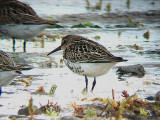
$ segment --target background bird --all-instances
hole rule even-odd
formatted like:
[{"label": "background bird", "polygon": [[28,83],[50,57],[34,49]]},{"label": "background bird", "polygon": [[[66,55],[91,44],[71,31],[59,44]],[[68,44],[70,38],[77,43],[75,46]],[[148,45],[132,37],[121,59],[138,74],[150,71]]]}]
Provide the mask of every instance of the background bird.
[{"label": "background bird", "polygon": [[100,76],[108,72],[113,66],[119,62],[125,61],[127,61],[120,57],[117,57],[113,55],[103,46],[98,43],[88,39],[81,36],[75,35],[68,35],[64,37],[61,42],[61,45],[46,55],[49,55],[57,51],[62,50],[63,50],[63,58],[65,63],[71,71],[72,71],[77,74],[85,76],[86,86],[86,91],[88,88],[88,78],[86,77],[94,77],[94,79],[91,91],[93,91],[94,88],[96,84],[96,77],[99,76]]},{"label": "background bird", "polygon": [[16,65],[11,59],[9,55],[7,55],[4,51],[0,50],[0,96],[2,91],[1,87],[4,86],[8,85],[12,80],[12,79],[21,74],[22,74],[20,70]]},{"label": "background bird", "polygon": [[16,0],[0,0],[0,34],[4,36],[4,37],[8,37],[13,39],[13,51],[15,51],[15,39],[24,39],[24,51],[26,51],[26,40],[27,40],[38,35],[46,28],[53,27],[56,21],[52,21],[44,19],[38,16],[34,10],[27,4]]}]

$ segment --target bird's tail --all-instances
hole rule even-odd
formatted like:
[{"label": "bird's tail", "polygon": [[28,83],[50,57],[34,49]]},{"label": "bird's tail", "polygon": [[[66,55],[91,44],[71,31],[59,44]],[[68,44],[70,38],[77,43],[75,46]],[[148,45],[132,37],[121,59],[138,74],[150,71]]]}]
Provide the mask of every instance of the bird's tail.
[{"label": "bird's tail", "polygon": [[129,61],[125,59],[124,59],[121,57],[116,57],[119,63],[120,62]]}]

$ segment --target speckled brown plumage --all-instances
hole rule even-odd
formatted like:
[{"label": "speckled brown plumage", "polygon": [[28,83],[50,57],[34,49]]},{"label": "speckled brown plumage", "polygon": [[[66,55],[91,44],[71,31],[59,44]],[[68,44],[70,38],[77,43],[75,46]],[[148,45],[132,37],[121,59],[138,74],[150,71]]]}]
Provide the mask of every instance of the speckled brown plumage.
[{"label": "speckled brown plumage", "polygon": [[[109,52],[106,48],[98,43],[88,39],[81,36],[73,35],[68,35],[62,39],[62,49],[64,50],[63,55],[64,59],[68,60],[72,62],[77,62],[96,63],[114,62],[118,62],[122,61],[122,58],[118,57],[116,57]],[[63,46],[64,42],[66,44],[64,48]]]},{"label": "speckled brown plumage", "polygon": [[36,13],[28,4],[15,0],[0,0],[0,24],[54,24],[55,22],[56,21],[52,21],[46,20],[44,19],[39,17]]},{"label": "speckled brown plumage", "polygon": [[0,71],[18,71],[21,69],[18,69],[15,63],[11,60],[10,56],[5,53],[4,51],[0,50]]}]

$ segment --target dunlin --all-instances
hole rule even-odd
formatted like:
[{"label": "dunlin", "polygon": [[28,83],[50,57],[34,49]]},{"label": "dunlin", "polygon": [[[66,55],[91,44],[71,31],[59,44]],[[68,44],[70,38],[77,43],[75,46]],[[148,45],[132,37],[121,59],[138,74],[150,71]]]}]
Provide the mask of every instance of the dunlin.
[{"label": "dunlin", "polygon": [[4,51],[0,50],[0,96],[1,94],[1,87],[4,86],[8,85],[14,77],[19,76],[17,75],[21,74],[20,70],[12,60],[11,60],[10,56],[7,55]]},{"label": "dunlin", "polygon": [[96,84],[96,77],[99,76],[100,76],[108,72],[117,62],[127,61],[120,57],[117,57],[113,55],[103,46],[98,43],[88,39],[81,36],[75,35],[68,35],[64,37],[61,42],[61,45],[46,55],[50,55],[50,54],[60,50],[63,50],[63,58],[65,63],[71,71],[72,71],[77,74],[85,76],[86,88],[87,91],[88,87],[88,78],[86,77],[94,77],[94,79],[91,91],[93,91],[94,88]]},{"label": "dunlin", "polygon": [[26,51],[26,40],[27,40],[38,35],[46,28],[48,28],[55,24],[55,21],[52,21],[44,19],[38,16],[34,10],[27,4],[16,0],[0,0],[0,34],[1,34],[5,37],[7,37],[12,38],[13,42],[13,50],[15,50],[15,39],[24,39],[24,51]]}]

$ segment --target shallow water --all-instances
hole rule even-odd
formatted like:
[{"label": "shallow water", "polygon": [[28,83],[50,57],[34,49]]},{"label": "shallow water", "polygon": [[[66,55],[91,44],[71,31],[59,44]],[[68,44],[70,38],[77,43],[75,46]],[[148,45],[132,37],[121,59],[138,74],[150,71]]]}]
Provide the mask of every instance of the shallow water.
[{"label": "shallow water", "polygon": [[[109,12],[114,12],[139,11],[155,10],[159,9],[160,3],[160,1],[146,0],[133,0],[135,1],[130,0],[130,5],[131,6],[127,7],[127,0],[102,0],[102,2],[101,9],[99,10],[87,9],[87,4],[86,0],[78,0],[80,1],[68,0],[69,1],[63,0],[44,0],[38,1],[40,0],[28,0],[27,3],[33,7],[38,14],[41,15],[49,16],[54,15],[74,14],[82,13],[97,12],[99,13],[106,12],[105,8],[108,3],[111,3],[111,11]],[[99,4],[99,0],[88,0],[90,3],[90,7],[95,7],[98,2]],[[26,2],[25,0],[21,0],[19,1]],[[154,3],[156,4],[151,4]]]},{"label": "shallow water", "polygon": [[[147,54],[146,51],[157,50],[160,46],[160,35],[159,37],[160,30],[156,26],[159,26],[159,22],[154,23],[155,27],[151,28],[147,26],[152,26],[152,23],[149,23],[146,27],[130,28],[110,28],[112,29],[104,28],[97,29],[91,28],[72,28],[48,29],[44,31],[47,34],[59,34],[63,35],[70,34],[76,34],[84,36],[96,41],[103,45],[116,56],[120,56],[128,60],[127,62],[119,63],[112,69],[111,69],[109,73],[99,77],[97,77],[97,83],[94,90],[93,94],[89,92],[87,95],[80,94],[85,86],[85,82],[84,77],[77,75],[73,73],[68,69],[64,63],[62,65],[59,60],[62,59],[62,52],[58,52],[47,57],[47,53],[54,49],[56,47],[60,45],[61,39],[57,39],[54,41],[50,39],[36,40],[27,41],[27,52],[23,54],[23,40],[16,40],[16,51],[14,54],[12,51],[12,39],[0,39],[0,49],[6,51],[15,61],[19,65],[26,66],[26,63],[34,68],[27,71],[22,71],[23,75],[14,79],[15,82],[18,79],[27,79],[24,77],[33,76],[31,86],[26,87],[23,83],[19,82],[15,85],[10,85],[3,87],[3,93],[0,99],[0,104],[3,105],[0,110],[1,119],[6,119],[10,115],[17,115],[18,111],[22,105],[28,105],[28,101],[32,95],[33,100],[33,104],[40,107],[40,102],[43,106],[47,104],[48,100],[53,101],[54,103],[58,102],[64,110],[61,114],[62,116],[67,115],[73,115],[73,108],[70,107],[70,102],[76,101],[77,104],[92,103],[87,101],[81,101],[79,100],[85,97],[89,99],[96,97],[111,97],[112,96],[111,92],[114,88],[116,99],[121,99],[121,92],[126,89],[130,95],[134,94],[136,92],[138,96],[144,98],[148,96],[154,95],[159,89],[160,79],[159,54]],[[36,11],[40,16],[47,16],[69,14],[87,13],[92,11],[85,9],[86,4],[85,1],[79,1],[75,2],[71,1],[66,2],[62,1],[56,1],[52,2],[51,0],[37,2],[37,0],[32,1],[27,1]],[[130,77],[126,77],[124,81],[120,81],[116,74],[117,66],[129,65],[133,65],[136,64],[142,64],[146,70],[146,74],[144,78]],[[136,11],[157,10],[157,7],[160,3],[158,0],[155,5],[150,5],[151,1],[139,1],[144,3],[141,7],[138,0],[131,3],[132,8],[128,9],[123,1],[118,2],[114,0],[112,1],[104,1],[104,3],[110,2],[114,4],[112,8],[112,12],[117,12],[116,8],[122,11]],[[49,93],[50,89],[53,84],[57,84],[57,88],[54,96],[34,94],[34,93],[40,86],[44,86],[46,93]],[[143,35],[148,29],[150,32],[150,37],[148,41]],[[89,78],[89,91],[91,88],[93,78]],[[47,116],[40,115],[35,118],[42,118],[47,119]],[[141,48],[137,50],[132,46],[136,44]],[[100,36],[100,40],[95,40],[95,36]],[[102,13],[105,11],[101,10],[96,12]],[[152,84],[144,84],[148,82]],[[120,35],[117,33],[120,32]],[[50,11],[49,13],[46,11]]]}]

